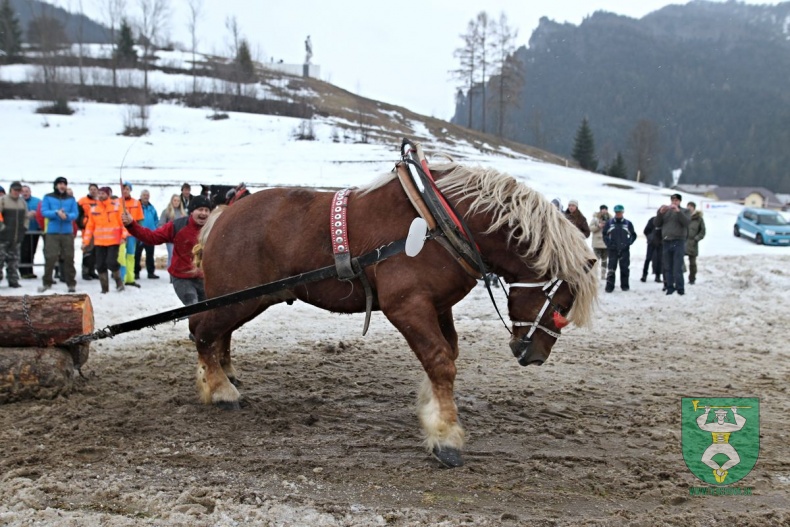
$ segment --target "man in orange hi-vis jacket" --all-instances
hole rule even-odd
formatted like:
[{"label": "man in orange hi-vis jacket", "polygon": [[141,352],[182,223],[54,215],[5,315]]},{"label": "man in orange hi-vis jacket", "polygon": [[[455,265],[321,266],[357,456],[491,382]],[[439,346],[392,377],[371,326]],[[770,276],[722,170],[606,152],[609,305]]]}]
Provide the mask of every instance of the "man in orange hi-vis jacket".
[{"label": "man in orange hi-vis jacket", "polygon": [[[123,257],[121,265],[125,267],[124,283],[131,286],[140,287],[135,280],[134,269],[134,264],[137,239],[131,236],[126,238],[125,249],[125,260]],[[133,188],[131,182],[124,181],[122,191],[122,198],[124,202],[126,211],[130,214],[134,222],[141,222],[144,218],[144,212],[140,201],[132,197],[131,193]]]},{"label": "man in orange hi-vis jacket", "polygon": [[128,234],[121,220],[122,206],[119,199],[111,197],[113,192],[110,187],[101,187],[99,191],[98,200],[91,208],[83,234],[83,248],[88,247],[93,243],[97,270],[101,286],[101,292],[106,294],[109,290],[108,269],[111,273],[118,291],[124,290],[124,284],[120,274],[120,265],[118,259],[118,253],[121,243],[127,238]]}]

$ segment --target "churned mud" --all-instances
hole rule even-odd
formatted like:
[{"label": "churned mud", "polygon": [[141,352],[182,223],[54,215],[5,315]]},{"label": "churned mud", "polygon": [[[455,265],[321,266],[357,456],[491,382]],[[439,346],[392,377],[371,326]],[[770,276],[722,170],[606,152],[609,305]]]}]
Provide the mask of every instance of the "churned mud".
[{"label": "churned mud", "polygon": [[[363,316],[335,316],[304,305],[278,306],[237,332],[234,356],[242,381],[243,409],[232,413],[198,404],[194,383],[196,356],[183,322],[97,342],[74,392],[67,397],[0,406],[0,525],[397,525],[675,525],[778,526],[790,523],[790,400],[787,389],[790,379],[786,316],[790,311],[790,273],[787,258],[769,256],[757,271],[746,256],[706,258],[697,285],[687,287],[686,297],[664,297],[660,285],[632,278],[632,291],[602,296],[594,329],[568,329],[543,367],[520,368],[507,347],[508,336],[479,287],[455,311],[461,347],[456,388],[460,416],[468,435],[464,468],[444,470],[420,447],[420,431],[414,408],[422,370],[403,339],[381,315],[375,316],[368,337],[360,337]],[[761,452],[756,468],[735,486],[752,488],[752,496],[689,496],[689,488],[702,485],[685,466],[681,452],[680,398],[684,396],[761,397]]]}]

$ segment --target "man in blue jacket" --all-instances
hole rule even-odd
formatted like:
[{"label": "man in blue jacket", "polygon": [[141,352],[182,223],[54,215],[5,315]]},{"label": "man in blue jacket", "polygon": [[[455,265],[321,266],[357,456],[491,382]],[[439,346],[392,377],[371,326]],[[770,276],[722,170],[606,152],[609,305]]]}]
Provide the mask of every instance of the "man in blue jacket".
[{"label": "man in blue jacket", "polygon": [[630,247],[636,240],[636,233],[632,223],[624,218],[624,207],[617,204],[614,208],[615,217],[610,219],[603,228],[603,239],[608,251],[608,259],[607,280],[605,290],[609,294],[614,290],[615,276],[618,262],[620,266],[620,278],[621,288],[624,292],[629,290]]},{"label": "man in blue jacket", "polygon": [[58,177],[54,182],[54,192],[46,195],[42,201],[41,211],[47,223],[44,240],[45,267],[42,286],[37,291],[42,292],[49,290],[54,284],[52,277],[53,270],[61,257],[65,264],[65,277],[69,292],[76,292],[76,272],[74,264],[74,228],[73,223],[78,217],[78,206],[76,200],[67,193],[68,180],[64,177]]},{"label": "man in blue jacket", "polygon": [[22,185],[22,195],[27,205],[29,222],[28,231],[22,243],[20,259],[20,268],[21,278],[26,279],[33,279],[37,278],[33,270],[33,264],[35,255],[38,245],[40,227],[36,219],[36,211],[41,200],[40,198],[32,196],[31,188],[27,185]]}]

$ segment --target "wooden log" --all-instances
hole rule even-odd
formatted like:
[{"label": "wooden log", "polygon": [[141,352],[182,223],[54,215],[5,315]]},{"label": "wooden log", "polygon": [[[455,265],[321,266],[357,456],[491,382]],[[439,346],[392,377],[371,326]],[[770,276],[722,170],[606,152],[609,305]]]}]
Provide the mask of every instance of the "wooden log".
[{"label": "wooden log", "polygon": [[51,347],[52,348],[0,348],[0,404],[29,399],[53,398],[59,395],[69,393],[73,386],[75,368],[71,354],[63,349]]},{"label": "wooden log", "polygon": [[85,294],[70,294],[68,295],[25,296],[0,296],[0,334],[0,347],[35,347],[44,348],[60,345],[71,337],[94,332],[94,320],[92,304],[89,296]]}]

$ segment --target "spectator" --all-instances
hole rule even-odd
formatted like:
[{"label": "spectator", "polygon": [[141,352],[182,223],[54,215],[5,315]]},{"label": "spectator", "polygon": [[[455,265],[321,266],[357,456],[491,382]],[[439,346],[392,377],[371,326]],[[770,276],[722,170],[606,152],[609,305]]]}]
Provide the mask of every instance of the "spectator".
[{"label": "spectator", "polygon": [[[141,256],[144,251],[146,254],[146,267],[148,279],[158,279],[159,277],[155,272],[154,246],[149,244],[141,243],[138,239],[135,255],[135,263],[134,267],[135,279],[139,279],[141,267]],[[158,214],[155,208],[150,202],[150,194],[148,190],[143,190],[140,195],[140,202],[144,216],[143,220],[138,223],[149,230],[153,230],[157,228],[159,220]]]},{"label": "spectator", "polygon": [[6,276],[10,288],[21,288],[19,270],[20,248],[28,226],[28,215],[27,204],[21,196],[22,186],[19,181],[13,181],[10,186],[8,194],[0,197],[0,279],[2,279],[2,269],[6,266]]},{"label": "spectator", "polygon": [[605,291],[610,294],[614,289],[615,273],[619,262],[620,268],[620,282],[622,291],[630,290],[629,281],[630,247],[636,240],[636,234],[632,223],[624,217],[624,207],[617,204],[614,208],[615,217],[609,220],[604,227],[603,238],[608,250],[608,261],[607,280]]},{"label": "spectator", "polygon": [[590,229],[585,217],[578,208],[578,201],[574,199],[569,201],[568,207],[564,214],[567,219],[572,223],[581,231],[585,238],[590,238]]},{"label": "spectator", "polygon": [[607,205],[604,204],[599,207],[599,212],[595,213],[589,224],[589,227],[592,234],[592,247],[600,265],[601,271],[601,279],[606,279],[608,260],[608,251],[603,239],[603,228],[610,218]]},{"label": "spectator", "polygon": [[168,269],[175,292],[184,305],[190,305],[206,299],[202,271],[194,267],[192,251],[197,242],[200,231],[210,215],[209,200],[202,196],[197,196],[191,199],[188,211],[189,215],[167,223],[153,231],[146,228],[136,223],[128,212],[122,216],[123,222],[131,234],[148,244],[157,245],[164,243],[174,243],[174,253],[171,264]]},{"label": "spectator", "polygon": [[672,295],[676,290],[679,295],[685,294],[683,270],[686,240],[688,236],[688,228],[690,221],[690,213],[685,209],[681,209],[682,196],[676,193],[671,196],[671,205],[661,205],[653,225],[662,229],[662,240],[663,244],[662,257],[662,263],[667,295]]},{"label": "spectator", "polygon": [[[82,211],[82,221],[78,222],[78,227],[84,231],[91,214],[92,210],[96,205],[98,201],[98,197],[99,189],[98,185],[94,183],[89,183],[88,194],[79,199],[78,204]],[[92,243],[87,246],[83,245],[82,274],[83,280],[90,280],[98,278],[95,265],[95,256]]]},{"label": "spectator", "polygon": [[662,245],[661,234],[661,228],[655,226],[655,216],[649,219],[643,231],[647,239],[647,251],[642,273],[641,281],[646,282],[650,264],[652,263],[653,272],[655,275],[655,282],[662,282],[661,274],[661,262],[662,258],[661,249]]},{"label": "spectator", "polygon": [[[140,287],[135,279],[137,278],[134,273],[135,259],[137,240],[132,236],[128,236],[125,243],[120,250],[121,254],[120,257],[122,269],[121,273],[124,278],[124,283],[129,286]],[[139,222],[144,220],[144,214],[140,202],[132,197],[131,194],[133,187],[129,181],[123,183],[122,190],[122,198],[125,209],[131,216],[135,222]]]},{"label": "spectator", "polygon": [[93,245],[95,254],[95,263],[103,295],[109,291],[109,283],[108,270],[110,271],[115,282],[117,291],[123,291],[125,287],[120,274],[119,251],[121,244],[128,234],[122,223],[120,199],[111,197],[112,193],[111,187],[101,187],[98,192],[98,200],[91,209],[91,212],[83,232],[83,247]]},{"label": "spectator", "polygon": [[[177,194],[172,194],[169,204],[163,212],[160,218],[159,225],[160,227],[170,222],[187,215],[183,206],[180,196]],[[169,268],[171,263],[173,251],[173,244],[168,242],[166,244],[168,255],[167,264],[167,268]]]},{"label": "spectator", "polygon": [[34,274],[33,266],[41,229],[36,218],[36,211],[42,199],[33,196],[30,186],[22,185],[22,195],[26,203],[28,212],[28,231],[22,242],[20,258],[20,270],[21,278],[26,279],[34,279],[38,277]]},{"label": "spectator", "polygon": [[705,237],[706,232],[705,223],[703,217],[702,211],[696,209],[696,204],[691,201],[687,203],[687,209],[690,214],[690,220],[688,228],[688,235],[685,252],[689,259],[689,272],[688,283],[692,285],[695,284],[697,272],[698,243]]},{"label": "spectator", "polygon": [[45,268],[42,287],[37,290],[43,292],[49,290],[54,284],[52,277],[53,271],[60,258],[64,259],[65,269],[65,279],[68,286],[68,292],[76,292],[76,273],[74,265],[74,237],[73,224],[78,216],[78,207],[75,199],[67,194],[67,179],[63,177],[57,177],[53,185],[54,191],[43,198],[41,206],[41,213],[46,220],[45,243]]},{"label": "spectator", "polygon": [[189,183],[184,183],[181,188],[181,194],[180,198],[183,210],[188,210],[189,205],[193,197],[191,194],[191,187]]},{"label": "spectator", "polygon": [[0,186],[0,197],[6,195],[6,191],[5,191],[4,187]]},{"label": "spectator", "polygon": [[558,211],[563,212],[562,203],[560,199],[558,198],[554,198],[551,202],[551,203]]}]

